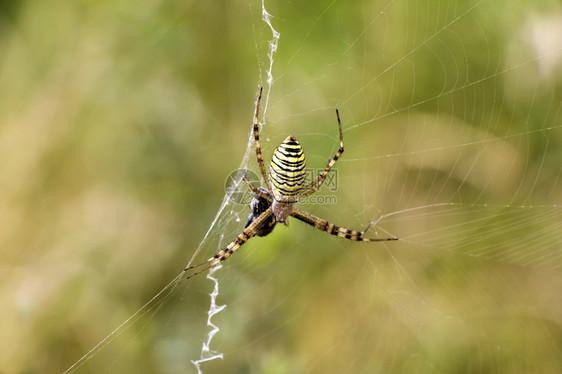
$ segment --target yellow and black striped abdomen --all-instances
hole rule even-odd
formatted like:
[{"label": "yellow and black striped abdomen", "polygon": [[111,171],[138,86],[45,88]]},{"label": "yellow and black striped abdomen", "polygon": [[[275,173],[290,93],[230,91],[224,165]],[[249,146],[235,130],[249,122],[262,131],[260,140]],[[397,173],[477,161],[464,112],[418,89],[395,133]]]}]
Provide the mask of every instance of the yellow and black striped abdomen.
[{"label": "yellow and black striped abdomen", "polygon": [[290,199],[297,195],[301,190],[305,181],[306,166],[306,162],[303,150],[298,141],[292,136],[288,136],[275,150],[272,157],[269,170],[272,184],[273,194],[276,200],[280,201],[295,202]]}]

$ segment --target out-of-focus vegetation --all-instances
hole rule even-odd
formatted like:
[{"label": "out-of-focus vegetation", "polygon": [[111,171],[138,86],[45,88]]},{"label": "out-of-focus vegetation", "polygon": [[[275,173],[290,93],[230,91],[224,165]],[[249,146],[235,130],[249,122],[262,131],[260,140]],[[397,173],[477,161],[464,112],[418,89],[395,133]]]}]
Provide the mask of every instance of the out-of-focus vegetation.
[{"label": "out-of-focus vegetation", "polygon": [[[322,167],[337,149],[334,107],[339,106],[346,129],[346,152],[338,167],[337,205],[302,207],[343,226],[357,229],[381,214],[394,214],[383,228],[404,240],[388,245],[343,243],[295,222],[265,238],[253,239],[221,269],[220,302],[229,306],[213,320],[222,328],[211,347],[225,353],[224,359],[203,365],[205,372],[225,373],[524,372],[556,373],[562,371],[561,232],[562,89],[561,56],[562,9],[559,2],[497,1],[414,2],[400,0],[348,2],[303,1],[266,3],[281,38],[273,69],[274,81],[263,135],[265,158],[288,133],[302,142],[311,167]],[[62,373],[155,295],[185,266],[212,223],[224,194],[224,179],[238,166],[245,152],[258,84],[265,84],[270,30],[261,20],[261,2],[125,1],[26,1],[0,3],[0,373]],[[197,358],[208,328],[205,321],[211,283],[202,276],[179,286],[168,299],[136,317],[76,372],[165,373],[196,372],[190,361]],[[234,206],[223,211],[220,225],[210,235],[224,245],[242,230],[247,208]],[[199,257],[212,255],[219,245],[206,245]],[[420,206],[419,214],[398,214]]]}]

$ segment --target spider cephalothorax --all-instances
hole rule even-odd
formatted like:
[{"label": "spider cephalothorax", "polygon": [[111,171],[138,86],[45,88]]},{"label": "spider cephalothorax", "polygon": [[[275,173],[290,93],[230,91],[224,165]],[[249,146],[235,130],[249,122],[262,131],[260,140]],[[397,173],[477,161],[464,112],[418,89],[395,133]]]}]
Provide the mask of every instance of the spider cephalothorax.
[{"label": "spider cephalothorax", "polygon": [[293,136],[289,136],[277,147],[272,156],[269,168],[269,176],[266,170],[261,151],[259,136],[259,109],[263,88],[260,88],[253,124],[253,128],[256,150],[256,157],[266,188],[261,187],[255,188],[245,177],[244,179],[254,193],[254,197],[250,205],[250,213],[244,230],[233,242],[210,258],[198,264],[186,268],[185,271],[200,268],[186,278],[190,278],[216,265],[230,257],[236,250],[254,236],[265,236],[271,233],[277,222],[287,224],[288,217],[292,216],[303,222],[329,234],[355,241],[384,241],[397,240],[397,238],[367,238],[363,236],[368,229],[371,223],[362,231],[355,231],[340,227],[295,207],[295,203],[317,191],[325,180],[330,170],[344,152],[342,128],[339,112],[336,110],[339,131],[340,147],[323,171],[309,183],[305,185],[306,162],[303,150],[300,144]]}]

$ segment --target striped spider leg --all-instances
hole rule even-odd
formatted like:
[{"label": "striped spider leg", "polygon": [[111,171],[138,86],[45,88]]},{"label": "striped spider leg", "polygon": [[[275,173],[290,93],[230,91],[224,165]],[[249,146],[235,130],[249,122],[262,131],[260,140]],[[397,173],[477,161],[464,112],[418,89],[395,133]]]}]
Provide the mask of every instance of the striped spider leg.
[{"label": "striped spider leg", "polygon": [[267,230],[263,224],[267,225],[271,222],[272,214],[272,209],[270,205],[266,210],[262,212],[259,216],[252,221],[249,219],[246,227],[236,239],[224,248],[208,259],[198,264],[185,268],[184,271],[194,270],[200,268],[185,278],[189,279],[196,275],[201,273],[215,266],[228,258],[237,250],[251,238],[257,235],[262,236],[266,235],[271,232],[273,228],[267,232]]},{"label": "striped spider leg", "polygon": [[259,136],[259,120],[258,122],[259,114],[259,108],[263,91],[263,87],[260,87],[260,89],[256,104],[256,108],[254,117],[253,122],[253,131],[255,143],[256,151],[256,156],[259,168],[268,191],[271,191],[271,184],[265,169],[263,158],[261,150],[261,146]]},{"label": "striped spider leg", "polygon": [[337,226],[325,220],[315,216],[309,213],[296,208],[294,208],[292,216],[305,223],[329,234],[354,241],[374,242],[379,241],[391,241],[399,239],[394,237],[382,238],[366,238],[362,236],[368,231],[371,224],[370,220],[366,228],[362,231],[356,231]]},{"label": "striped spider leg", "polygon": [[344,146],[341,121],[338,110],[336,112],[339,133],[340,147],[321,173],[308,184],[304,185],[306,173],[306,162],[304,152],[299,142],[293,136],[289,136],[274,150],[269,166],[269,176],[266,170],[261,150],[259,135],[259,109],[263,88],[261,87],[258,95],[253,123],[253,131],[256,149],[256,160],[267,188],[254,187],[244,175],[244,180],[255,194],[250,204],[250,211],[245,228],[235,240],[208,259],[198,264],[186,268],[185,271],[196,270],[187,277],[188,279],[215,266],[229,257],[252,237],[257,236],[265,236],[272,232],[277,223],[289,224],[287,219],[291,216],[315,228],[336,236],[354,241],[373,242],[399,240],[395,237],[381,238],[365,238],[364,235],[369,228],[370,222],[363,231],[356,231],[337,226],[323,219],[294,207],[295,203],[317,191],[322,185],[331,169],[344,152]]},{"label": "striped spider leg", "polygon": [[[363,231],[356,231],[337,226],[321,218],[315,216],[294,206],[292,216],[305,223],[329,234],[354,241],[363,241],[367,242],[382,241],[389,241],[398,240],[398,238],[391,237],[387,238],[365,238],[363,235],[367,232],[371,225],[371,221],[369,221],[366,227]],[[271,198],[268,193],[267,190],[261,187],[255,188],[244,174],[243,179],[254,193],[254,199],[251,204],[259,200],[263,205],[262,212],[271,205]],[[249,214],[247,226],[251,221],[252,213]],[[271,228],[272,231],[275,224],[275,222]]]}]

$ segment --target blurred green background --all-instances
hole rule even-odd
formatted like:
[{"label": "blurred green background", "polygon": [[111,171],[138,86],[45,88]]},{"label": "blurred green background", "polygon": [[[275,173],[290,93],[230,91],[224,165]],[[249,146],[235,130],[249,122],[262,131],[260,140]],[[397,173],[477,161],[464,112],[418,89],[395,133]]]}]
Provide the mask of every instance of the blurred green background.
[{"label": "blurred green background", "polygon": [[[361,229],[370,219],[377,223],[370,235],[400,237],[399,243],[347,243],[293,221],[265,238],[252,239],[216,273],[221,282],[218,303],[229,306],[212,320],[221,328],[210,346],[225,358],[201,365],[206,373],[523,373],[558,373],[562,371],[562,204],[562,7],[559,1],[402,1],[266,2],[274,26],[281,36],[272,71],[274,79],[262,134],[265,159],[289,133],[301,140],[310,168],[322,168],[337,149],[337,124],[333,108],[340,108],[347,150],[337,166],[337,189],[322,189],[320,196],[336,196],[337,204],[305,204],[300,207],[346,228]],[[248,207],[227,202],[219,214],[226,177],[241,165],[257,171],[252,148],[246,150],[258,86],[267,84],[269,27],[262,21],[261,2],[127,1],[0,1],[0,336],[0,373],[61,373],[132,316],[76,373],[192,373],[207,333],[206,319],[212,283],[201,275],[166,292],[135,314],[180,272],[199,248],[194,261],[205,259],[230,242],[243,229]]]}]

